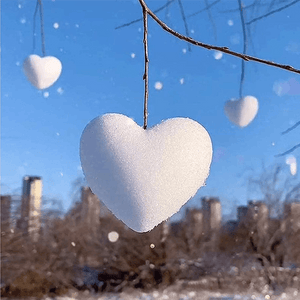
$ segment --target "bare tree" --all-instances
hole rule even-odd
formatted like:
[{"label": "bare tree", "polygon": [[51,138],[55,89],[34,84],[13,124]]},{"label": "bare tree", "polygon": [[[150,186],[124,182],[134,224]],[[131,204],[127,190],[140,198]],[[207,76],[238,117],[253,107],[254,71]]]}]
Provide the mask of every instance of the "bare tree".
[{"label": "bare tree", "polygon": [[260,200],[261,200],[268,206],[269,212],[271,217],[281,217],[283,212],[284,204],[288,202],[294,201],[300,199],[300,182],[297,177],[293,176],[287,171],[287,167],[279,164],[267,167],[263,164],[261,173],[256,175],[252,175],[249,179],[250,188],[259,193],[261,196]]}]

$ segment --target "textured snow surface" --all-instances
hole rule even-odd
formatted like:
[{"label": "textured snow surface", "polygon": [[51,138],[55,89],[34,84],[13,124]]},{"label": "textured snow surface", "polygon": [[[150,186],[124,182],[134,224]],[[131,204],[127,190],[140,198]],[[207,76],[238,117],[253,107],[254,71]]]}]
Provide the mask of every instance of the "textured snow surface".
[{"label": "textured snow surface", "polygon": [[[300,300],[300,293],[295,290],[287,293],[283,293],[279,295],[269,294],[263,294],[251,293],[242,295],[240,294],[225,294],[217,292],[201,291],[187,290],[189,291],[182,290],[178,291],[174,291],[171,289],[161,291],[154,291],[147,293],[140,291],[134,291],[131,293],[127,292],[123,292],[120,294],[107,293],[103,294],[92,294],[87,291],[78,293],[78,292],[71,293],[70,296],[63,296],[55,298],[57,300],[115,300]],[[52,298],[45,297],[44,300],[50,300],[54,298]]]},{"label": "textured snow surface", "polygon": [[190,198],[194,196],[199,188],[204,185],[209,172],[212,156],[212,146],[210,137],[206,130],[199,123],[187,118],[176,118],[167,120],[152,128],[145,130],[128,117],[118,114],[108,114],[96,118],[89,123],[82,134],[80,146],[80,152],[82,167],[88,183],[93,192],[98,196],[113,213],[129,227],[138,232],[144,232],[148,231],[177,212]]},{"label": "textured snow surface", "polygon": [[247,96],[243,98],[238,100],[230,100],[225,103],[224,110],[226,115],[231,122],[240,127],[244,127],[248,125],[252,122],[256,115],[258,111],[258,101],[255,97],[251,96]]},{"label": "textured snow surface", "polygon": [[62,65],[59,59],[51,56],[41,57],[37,55],[31,55],[26,58],[23,64],[23,69],[25,74],[27,78],[31,83],[33,85],[38,89],[45,89],[49,87],[55,83],[59,77],[61,73],[62,69]]}]

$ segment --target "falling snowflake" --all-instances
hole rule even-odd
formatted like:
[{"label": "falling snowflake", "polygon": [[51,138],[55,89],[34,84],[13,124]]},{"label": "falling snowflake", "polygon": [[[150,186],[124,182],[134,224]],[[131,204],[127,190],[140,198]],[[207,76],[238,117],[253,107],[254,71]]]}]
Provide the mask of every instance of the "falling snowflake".
[{"label": "falling snowflake", "polygon": [[26,22],[26,18],[21,18],[20,21],[21,24],[25,24]]},{"label": "falling snowflake", "polygon": [[44,92],[43,94],[44,98],[48,98],[49,96],[49,92]]},{"label": "falling snowflake", "polygon": [[192,29],[191,28],[191,32],[193,35],[195,31]]},{"label": "falling snowflake", "polygon": [[74,247],[77,245],[73,242],[71,242],[71,245]]},{"label": "falling snowflake", "polygon": [[60,136],[60,133],[58,132],[55,134],[58,136]]},{"label": "falling snowflake", "polygon": [[111,231],[108,235],[108,237],[109,241],[113,243],[117,241],[119,239],[119,235],[118,232],[114,231]]},{"label": "falling snowflake", "polygon": [[16,66],[20,66],[20,62],[18,60],[16,63]]},{"label": "falling snowflake", "polygon": [[223,57],[223,53],[219,51],[214,51],[214,55],[213,53],[215,59],[218,60],[219,60]]},{"label": "falling snowflake", "polygon": [[21,9],[22,7],[22,5],[20,4],[18,4],[18,8]]},{"label": "falling snowflake", "polygon": [[289,80],[281,81],[276,81],[273,85],[273,91],[279,96],[290,95],[294,96],[296,95],[300,95],[300,82],[298,81],[294,78],[290,78]]},{"label": "falling snowflake", "polygon": [[187,51],[187,49],[185,48],[183,48],[182,51],[185,55]]},{"label": "falling snowflake", "polygon": [[135,53],[131,53],[131,58],[135,58],[136,54]]},{"label": "falling snowflake", "polygon": [[79,24],[75,24],[75,27],[78,28],[79,28]]},{"label": "falling snowflake", "polygon": [[153,244],[150,244],[150,248],[152,249],[155,248],[155,244],[151,243]]},{"label": "falling snowflake", "polygon": [[53,26],[56,30],[57,29],[59,28],[59,24],[58,23],[54,23]]},{"label": "falling snowflake", "polygon": [[233,26],[234,24],[233,20],[229,19],[231,20],[228,20],[227,24],[230,26]]},{"label": "falling snowflake", "polygon": [[181,78],[180,80],[180,84],[183,84],[184,82],[184,78]]},{"label": "falling snowflake", "polygon": [[154,86],[156,90],[161,90],[163,88],[163,84],[162,83],[158,81],[159,82],[156,82]]},{"label": "falling snowflake", "polygon": [[64,90],[63,91],[62,87],[58,87],[57,90],[57,94],[58,92],[61,96],[63,94]]}]

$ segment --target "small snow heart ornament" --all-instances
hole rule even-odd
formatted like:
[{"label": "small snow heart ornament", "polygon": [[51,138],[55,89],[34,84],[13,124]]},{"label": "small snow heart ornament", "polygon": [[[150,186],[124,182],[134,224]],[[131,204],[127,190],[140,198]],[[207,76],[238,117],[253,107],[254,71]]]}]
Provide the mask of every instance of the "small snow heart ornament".
[{"label": "small snow heart ornament", "polygon": [[251,96],[246,96],[246,97],[236,100],[230,100],[225,103],[224,110],[226,115],[230,121],[240,127],[245,127],[251,123],[257,114],[259,105],[258,106],[258,101],[255,97]]},{"label": "small snow heart ornament", "polygon": [[148,231],[177,212],[190,198],[194,196],[199,188],[204,185],[209,173],[212,156],[212,145],[210,137],[205,128],[195,121],[187,118],[176,118],[167,120],[152,128],[145,130],[128,117],[120,114],[107,114],[96,118],[87,125],[82,134],[80,144],[80,154],[82,167],[87,181],[92,190],[103,202],[113,214],[129,227],[138,232],[144,232]]},{"label": "small snow heart ornament", "polygon": [[37,55],[31,55],[26,58],[23,64],[23,69],[26,76],[33,86],[40,90],[48,88],[56,82],[60,75],[62,70],[62,65],[59,59],[55,57],[51,56],[41,57]]}]

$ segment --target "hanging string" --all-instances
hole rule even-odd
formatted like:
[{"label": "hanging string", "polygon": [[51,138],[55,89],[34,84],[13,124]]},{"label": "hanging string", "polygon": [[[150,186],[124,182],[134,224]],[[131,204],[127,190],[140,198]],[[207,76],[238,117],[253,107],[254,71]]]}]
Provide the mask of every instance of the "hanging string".
[{"label": "hanging string", "polygon": [[33,18],[33,48],[32,52],[34,53],[36,45],[36,17],[38,9],[39,9],[40,13],[40,23],[41,37],[42,55],[45,56],[46,56],[45,46],[44,27],[43,7],[42,1],[43,0],[37,0],[36,6]]},{"label": "hanging string", "polygon": [[[242,5],[241,0],[238,0],[240,13],[241,20],[243,32],[243,39],[244,43],[243,50],[243,55],[245,55],[247,51],[247,42],[246,27],[245,23],[243,6]],[[242,97],[243,91],[243,87],[245,71],[245,62],[243,59],[241,62],[241,73],[240,86],[239,95],[241,99]]]}]

